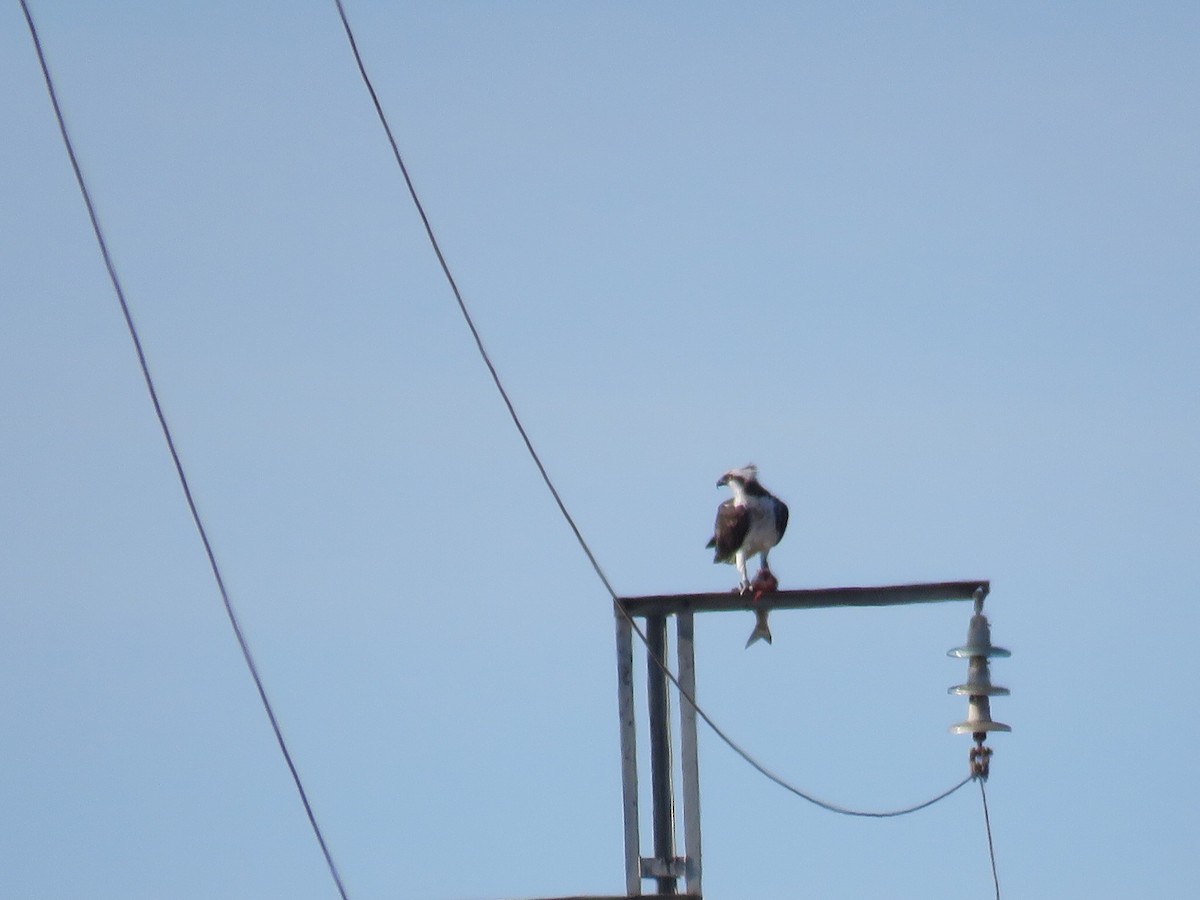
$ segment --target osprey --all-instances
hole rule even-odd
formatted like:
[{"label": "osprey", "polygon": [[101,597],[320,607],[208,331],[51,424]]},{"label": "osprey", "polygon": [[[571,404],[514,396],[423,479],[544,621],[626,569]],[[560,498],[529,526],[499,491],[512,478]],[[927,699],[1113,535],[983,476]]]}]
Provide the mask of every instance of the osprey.
[{"label": "osprey", "polygon": [[[750,465],[729,471],[717,483],[717,487],[729,485],[734,495],[718,507],[713,536],[706,546],[715,550],[714,563],[736,564],[740,577],[738,589],[742,594],[753,589],[755,601],[777,588],[777,583],[768,566],[768,553],[784,535],[788,520],[788,507],[759,484],[756,465]],[[771,635],[767,623],[767,610],[757,610],[757,622],[746,646],[761,638],[771,644]],[[757,554],[761,555],[760,570],[752,584],[746,572],[746,561]]]}]

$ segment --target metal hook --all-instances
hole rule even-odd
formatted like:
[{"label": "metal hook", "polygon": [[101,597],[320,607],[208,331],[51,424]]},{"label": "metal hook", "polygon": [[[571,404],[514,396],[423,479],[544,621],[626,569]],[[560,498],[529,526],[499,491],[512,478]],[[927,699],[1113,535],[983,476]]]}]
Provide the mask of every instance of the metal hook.
[{"label": "metal hook", "polygon": [[972,777],[984,781],[988,779],[990,758],[993,752],[991,748],[984,745],[986,734],[981,732],[973,735],[976,745],[969,750],[969,761]]}]

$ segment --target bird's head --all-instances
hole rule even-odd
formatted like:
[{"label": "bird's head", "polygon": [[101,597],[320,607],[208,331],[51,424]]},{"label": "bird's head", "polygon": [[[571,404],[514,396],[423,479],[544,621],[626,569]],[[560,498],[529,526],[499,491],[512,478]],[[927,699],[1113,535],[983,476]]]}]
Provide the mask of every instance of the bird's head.
[{"label": "bird's head", "polygon": [[749,464],[741,468],[731,470],[727,472],[718,480],[717,485],[719,487],[731,484],[735,484],[739,486],[743,486],[748,483],[757,481],[757,467],[753,464]]}]

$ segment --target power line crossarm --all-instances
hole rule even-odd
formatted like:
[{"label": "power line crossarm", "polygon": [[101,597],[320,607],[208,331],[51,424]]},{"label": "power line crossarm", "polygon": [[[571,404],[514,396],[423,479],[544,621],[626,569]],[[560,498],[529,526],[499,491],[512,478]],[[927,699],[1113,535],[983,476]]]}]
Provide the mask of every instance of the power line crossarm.
[{"label": "power line crossarm", "polygon": [[749,593],[726,592],[644,596],[619,598],[618,602],[630,615],[642,617],[683,612],[721,612],[763,609],[807,609],[841,607],[870,607],[966,600],[973,599],[977,590],[988,593],[991,584],[985,580],[906,584],[868,587],[837,587],[776,591],[755,602]]}]

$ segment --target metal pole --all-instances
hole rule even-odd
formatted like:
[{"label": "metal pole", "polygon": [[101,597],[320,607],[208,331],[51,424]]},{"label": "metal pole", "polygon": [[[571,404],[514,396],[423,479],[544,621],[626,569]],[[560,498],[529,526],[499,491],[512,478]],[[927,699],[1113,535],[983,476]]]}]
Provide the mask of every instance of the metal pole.
[{"label": "metal pole", "polygon": [[621,763],[624,825],[626,892],[629,897],[641,896],[640,847],[638,808],[637,753],[635,723],[636,719],[633,677],[632,629],[630,621],[617,610],[615,614],[618,687],[618,709],[620,724]]},{"label": "metal pole", "polygon": [[701,840],[696,707],[687,699],[696,697],[696,679],[694,649],[694,617],[691,611],[677,613],[677,635],[678,677],[681,690],[680,705],[680,752],[681,756],[686,892],[697,897],[701,895]]},{"label": "metal pole", "polygon": [[672,760],[670,736],[669,684],[660,664],[666,663],[667,624],[665,615],[653,615],[646,618],[646,628],[648,643],[648,704],[650,727],[650,747],[653,842],[655,859],[664,874],[657,875],[658,893],[662,895],[675,895],[677,886],[676,878],[670,874],[674,865],[674,801],[672,783]]}]

